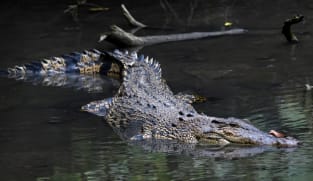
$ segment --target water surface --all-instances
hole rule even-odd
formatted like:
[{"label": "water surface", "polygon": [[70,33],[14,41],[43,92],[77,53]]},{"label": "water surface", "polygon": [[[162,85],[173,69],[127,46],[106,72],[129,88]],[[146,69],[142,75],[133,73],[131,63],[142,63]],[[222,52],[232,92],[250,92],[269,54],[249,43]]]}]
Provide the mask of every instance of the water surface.
[{"label": "water surface", "polygon": [[[144,22],[157,28],[138,31],[139,35],[172,33],[194,31],[210,31],[221,30],[225,21],[233,22],[233,27],[245,28],[250,31],[245,35],[163,44],[143,48],[139,52],[155,58],[161,63],[164,77],[174,92],[187,91],[209,97],[207,102],[195,105],[198,110],[212,116],[246,118],[259,128],[265,131],[272,129],[279,130],[296,137],[303,143],[299,148],[286,150],[273,148],[261,153],[242,158],[216,158],[202,155],[151,150],[121,140],[101,118],[78,111],[81,106],[91,101],[113,96],[118,88],[114,82],[106,79],[101,92],[91,92],[85,89],[50,87],[0,77],[1,92],[0,97],[0,172],[2,180],[173,180],[309,180],[313,178],[312,113],[312,92],[304,89],[305,84],[313,84],[312,64],[312,13],[313,3],[306,1],[279,0],[274,2],[257,0],[253,1],[186,1],[136,1],[136,5],[131,1],[94,1],[110,9],[100,13],[91,13],[85,8],[80,9],[77,22],[63,12],[71,2],[38,1],[4,2],[0,9],[1,53],[0,67],[7,67],[69,52],[93,48],[105,50],[115,48],[107,43],[97,43],[100,33],[107,31],[110,24],[117,24],[125,28],[129,28],[121,15],[119,7],[120,3],[124,3],[134,15]],[[286,43],[280,31],[283,20],[296,13],[303,13],[306,18],[305,22],[293,27],[301,43],[292,45]]]}]

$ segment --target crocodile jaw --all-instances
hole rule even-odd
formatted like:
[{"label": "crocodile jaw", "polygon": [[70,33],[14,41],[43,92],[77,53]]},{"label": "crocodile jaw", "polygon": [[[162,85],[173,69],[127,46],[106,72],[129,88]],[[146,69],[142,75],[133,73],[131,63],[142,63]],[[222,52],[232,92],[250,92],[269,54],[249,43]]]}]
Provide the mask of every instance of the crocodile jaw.
[{"label": "crocodile jaw", "polygon": [[277,138],[270,134],[260,131],[256,131],[244,130],[240,128],[236,129],[232,129],[224,128],[222,129],[216,130],[216,133],[222,137],[224,139],[230,142],[231,143],[240,144],[244,144],[265,145],[271,145],[281,147],[291,147],[299,145],[299,141],[292,137]]},{"label": "crocodile jaw", "polygon": [[200,121],[199,130],[200,128],[199,134],[196,136],[200,142],[216,142],[216,144],[223,145],[232,143],[235,144],[239,144],[262,145],[271,145],[281,147],[293,147],[299,145],[300,142],[296,139],[292,137],[288,137],[278,138],[270,134],[266,133],[262,131],[250,124],[245,121],[239,119],[233,118],[219,118],[204,116],[203,115],[204,121]]}]

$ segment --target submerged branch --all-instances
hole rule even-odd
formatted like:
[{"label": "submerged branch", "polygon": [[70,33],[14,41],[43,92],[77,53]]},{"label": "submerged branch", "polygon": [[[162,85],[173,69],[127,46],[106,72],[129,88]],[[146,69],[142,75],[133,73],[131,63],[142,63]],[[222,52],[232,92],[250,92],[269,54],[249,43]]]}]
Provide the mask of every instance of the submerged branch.
[{"label": "submerged branch", "polygon": [[294,24],[296,24],[302,21],[303,21],[304,17],[303,15],[297,15],[291,18],[292,19],[288,19],[284,22],[284,26],[282,28],[282,35],[283,33],[288,42],[295,43],[299,42],[298,38],[296,36],[291,30],[291,26]]}]

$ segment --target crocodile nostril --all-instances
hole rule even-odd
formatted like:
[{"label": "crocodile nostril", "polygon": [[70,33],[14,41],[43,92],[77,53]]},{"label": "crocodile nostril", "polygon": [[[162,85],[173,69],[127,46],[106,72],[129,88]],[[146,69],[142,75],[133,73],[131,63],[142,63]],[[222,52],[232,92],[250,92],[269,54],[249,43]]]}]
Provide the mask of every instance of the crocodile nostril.
[{"label": "crocodile nostril", "polygon": [[183,116],[185,114],[181,111],[179,111],[179,115]]},{"label": "crocodile nostril", "polygon": [[193,117],[193,114],[188,114],[185,116],[189,117]]}]

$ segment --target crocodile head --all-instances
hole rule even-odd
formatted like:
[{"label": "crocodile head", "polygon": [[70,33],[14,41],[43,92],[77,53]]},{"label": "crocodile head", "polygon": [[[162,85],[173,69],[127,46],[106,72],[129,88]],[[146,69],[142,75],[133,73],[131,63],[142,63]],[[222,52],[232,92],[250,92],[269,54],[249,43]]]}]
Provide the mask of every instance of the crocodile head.
[{"label": "crocodile head", "polygon": [[239,144],[262,145],[270,145],[282,147],[288,147],[297,146],[299,143],[299,141],[292,137],[286,136],[288,137],[277,137],[268,133],[262,131],[250,124],[240,119],[232,118],[220,118],[205,116],[203,114],[202,118],[197,121],[197,128],[194,132],[194,136],[199,143],[204,142],[215,143],[220,145],[231,144],[229,143]]}]

